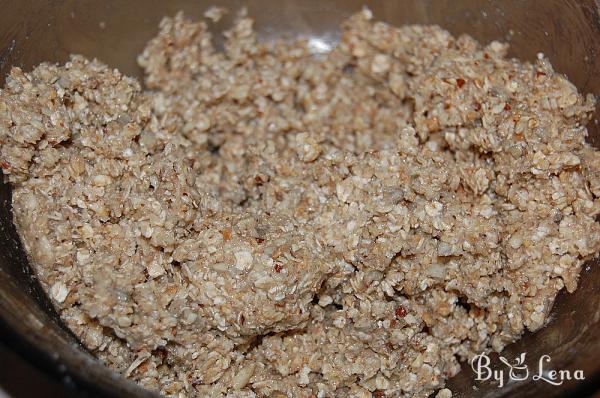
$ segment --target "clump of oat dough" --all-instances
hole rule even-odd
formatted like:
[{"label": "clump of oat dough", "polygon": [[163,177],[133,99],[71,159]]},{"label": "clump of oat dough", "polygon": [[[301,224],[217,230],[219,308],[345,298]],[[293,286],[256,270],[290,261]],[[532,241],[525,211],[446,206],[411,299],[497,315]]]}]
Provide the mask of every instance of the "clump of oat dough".
[{"label": "clump of oat dough", "polygon": [[14,220],[38,277],[67,324],[106,365],[143,386],[170,396],[288,397],[347,396],[427,397],[460,370],[458,362],[486,349],[500,350],[527,330],[542,328],[559,290],[574,291],[582,263],[600,250],[600,227],[594,220],[600,209],[600,154],[585,142],[587,121],[595,106],[592,96],[584,97],[542,57],[534,65],[506,58],[507,46],[496,41],[484,47],[466,35],[456,38],[435,25],[395,27],[373,20],[366,10],[343,23],[340,43],[327,55],[313,55],[306,41],[258,43],[250,19],[241,14],[227,33],[223,52],[214,49],[206,23],[187,20],[182,14],[162,20],[158,34],[138,58],[145,73],[145,87],[99,62],[75,56],[63,66],[43,64],[28,74],[14,67],[0,96],[0,158],[2,170],[13,186]]}]

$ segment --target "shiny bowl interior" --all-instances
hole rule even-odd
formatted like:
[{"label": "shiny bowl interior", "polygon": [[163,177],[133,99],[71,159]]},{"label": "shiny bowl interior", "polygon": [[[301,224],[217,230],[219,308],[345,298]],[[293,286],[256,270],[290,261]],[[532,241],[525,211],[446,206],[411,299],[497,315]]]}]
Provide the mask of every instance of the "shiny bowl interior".
[{"label": "shiny bowl interior", "polygon": [[[397,25],[409,23],[438,24],[457,35],[468,33],[484,44],[494,39],[511,43],[510,55],[531,62],[540,51],[549,57],[556,70],[564,74],[584,93],[600,94],[600,2],[593,0],[531,0],[525,1],[443,0],[396,0],[392,1],[344,0],[259,0],[183,1],[138,0],[120,1],[65,0],[61,1],[40,0],[0,1],[0,82],[13,66],[21,66],[27,70],[43,61],[64,62],[72,52],[96,58],[131,75],[141,75],[134,59],[148,39],[155,35],[160,17],[182,10],[191,18],[200,18],[204,10],[216,2],[233,10],[245,5],[256,20],[256,28],[262,39],[285,37],[309,37],[321,43],[335,43],[337,36],[337,27],[342,20],[366,4],[373,11],[375,18]],[[138,397],[154,396],[109,371],[91,356],[61,322],[32,274],[12,222],[9,186],[0,183],[0,338],[37,366],[83,390],[91,391],[93,395]],[[507,396],[530,397],[580,396],[596,390],[600,384],[600,271],[597,259],[584,266],[578,290],[574,294],[561,293],[554,307],[549,325],[537,333],[525,335],[523,339],[507,348],[503,355],[513,358],[526,351],[528,367],[533,371],[537,370],[539,358],[546,353],[553,359],[547,368],[583,370],[586,381],[565,381],[560,387],[533,380],[509,384],[502,388],[491,382],[477,382],[468,364],[448,385],[458,397],[494,397]],[[589,126],[589,141],[600,147],[600,127],[596,113]],[[230,15],[214,26],[216,32],[226,27],[231,21]],[[493,356],[492,363],[500,364]]]}]

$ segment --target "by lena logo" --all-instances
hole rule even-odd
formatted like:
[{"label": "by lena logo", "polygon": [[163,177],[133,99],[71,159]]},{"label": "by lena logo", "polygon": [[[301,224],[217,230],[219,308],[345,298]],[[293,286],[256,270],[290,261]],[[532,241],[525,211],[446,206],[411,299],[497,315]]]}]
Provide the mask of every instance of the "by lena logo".
[{"label": "by lena logo", "polygon": [[532,380],[545,382],[553,385],[558,386],[569,380],[584,380],[585,378],[582,370],[576,370],[572,372],[568,370],[554,370],[550,369],[550,365],[551,359],[549,355],[544,355],[539,358],[536,372],[531,374],[528,367],[525,363],[526,353],[521,353],[512,363],[504,357],[500,355],[499,360],[505,365],[507,372],[503,369],[492,369],[490,366],[491,361],[488,355],[484,353],[472,357],[471,366],[476,375],[476,380],[481,381],[486,381],[493,380],[497,382],[499,388],[503,387],[507,381],[517,382],[527,380],[531,375]]}]

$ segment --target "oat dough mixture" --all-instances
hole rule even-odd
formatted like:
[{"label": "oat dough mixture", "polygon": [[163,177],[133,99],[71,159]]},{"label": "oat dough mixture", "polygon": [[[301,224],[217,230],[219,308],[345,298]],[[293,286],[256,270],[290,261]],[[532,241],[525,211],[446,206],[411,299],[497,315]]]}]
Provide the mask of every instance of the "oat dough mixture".
[{"label": "oat dough mixture", "polygon": [[214,48],[205,22],[193,22],[180,15],[162,20],[159,33],[138,57],[145,74],[144,85],[101,63],[76,56],[64,65],[42,64],[29,73],[14,67],[0,95],[0,162],[13,188],[14,220],[38,277],[67,325],[104,364],[149,389],[177,397],[401,397],[452,396],[443,383],[459,371],[459,362],[485,350],[500,350],[523,334],[543,327],[558,291],[575,289],[582,264],[600,250],[600,225],[594,221],[600,209],[600,154],[584,141],[595,99],[583,96],[540,55],[534,65],[506,58],[507,45],[495,41],[484,47],[467,35],[456,38],[437,26],[391,26],[374,20],[366,9],[342,23],[340,44],[325,54],[315,54],[306,40],[257,43],[252,20],[241,14],[226,35],[223,50]]}]

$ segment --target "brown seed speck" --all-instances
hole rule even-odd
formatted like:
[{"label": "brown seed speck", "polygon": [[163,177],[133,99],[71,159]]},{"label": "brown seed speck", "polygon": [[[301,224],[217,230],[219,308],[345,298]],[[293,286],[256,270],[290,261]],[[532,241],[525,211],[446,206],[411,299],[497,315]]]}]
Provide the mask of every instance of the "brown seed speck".
[{"label": "brown seed speck", "polygon": [[396,308],[395,312],[395,316],[398,318],[402,318],[405,317],[408,313],[407,309],[404,306],[400,305]]}]

